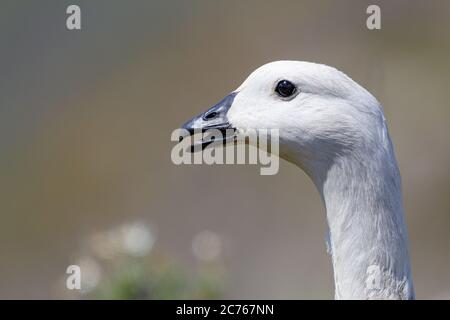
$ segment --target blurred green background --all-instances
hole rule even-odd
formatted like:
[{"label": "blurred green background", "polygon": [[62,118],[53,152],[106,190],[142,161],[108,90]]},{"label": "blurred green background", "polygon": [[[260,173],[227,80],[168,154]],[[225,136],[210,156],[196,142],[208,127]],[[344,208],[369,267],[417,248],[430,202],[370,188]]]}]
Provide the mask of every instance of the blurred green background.
[{"label": "blurred green background", "polygon": [[[449,144],[450,128],[450,1],[237,1],[123,1],[1,0],[0,13],[0,298],[333,298],[332,271],[324,240],[326,225],[324,210],[314,186],[302,171],[283,160],[276,176],[260,176],[258,166],[174,166],[170,159],[172,130],[237,87],[253,69],[270,61],[284,59],[314,61],[336,66],[372,92],[383,104],[402,173],[406,216],[410,235],[413,272],[417,298],[450,298],[450,148]],[[83,291],[75,292],[65,289],[65,270],[70,263],[83,266]],[[67,5],[79,4],[82,11],[82,31],[68,31],[65,26]],[[382,30],[370,31],[365,27],[367,5],[379,4],[382,12]]]}]

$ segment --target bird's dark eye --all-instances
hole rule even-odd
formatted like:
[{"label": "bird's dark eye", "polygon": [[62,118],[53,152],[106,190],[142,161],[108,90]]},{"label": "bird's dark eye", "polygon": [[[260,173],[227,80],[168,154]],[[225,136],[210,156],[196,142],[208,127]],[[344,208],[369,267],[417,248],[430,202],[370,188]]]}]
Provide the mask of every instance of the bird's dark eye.
[{"label": "bird's dark eye", "polygon": [[295,93],[296,89],[296,86],[291,82],[287,80],[283,80],[279,81],[275,89],[276,92],[282,97],[287,97],[291,96]]}]

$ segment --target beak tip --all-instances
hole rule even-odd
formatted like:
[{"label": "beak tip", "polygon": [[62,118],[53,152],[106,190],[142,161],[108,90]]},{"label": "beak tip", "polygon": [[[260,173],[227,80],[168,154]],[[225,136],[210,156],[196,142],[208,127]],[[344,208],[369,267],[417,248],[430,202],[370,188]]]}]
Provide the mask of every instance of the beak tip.
[{"label": "beak tip", "polygon": [[230,127],[229,122],[227,118],[227,113],[231,106],[237,93],[238,92],[233,92],[227,96],[218,103],[209,109],[205,112],[198,115],[192,118],[183,124],[181,128],[186,130],[192,135],[195,130],[203,130],[211,128],[224,129]]}]

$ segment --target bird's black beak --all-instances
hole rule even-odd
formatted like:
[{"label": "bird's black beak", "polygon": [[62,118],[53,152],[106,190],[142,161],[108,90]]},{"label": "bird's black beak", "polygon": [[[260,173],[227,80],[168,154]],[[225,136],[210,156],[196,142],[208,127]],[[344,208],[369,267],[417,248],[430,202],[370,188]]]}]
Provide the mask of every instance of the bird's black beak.
[{"label": "bird's black beak", "polygon": [[203,149],[210,144],[214,142],[221,142],[224,144],[230,141],[234,141],[236,137],[236,130],[229,122],[227,116],[228,111],[232,105],[237,92],[234,92],[225,97],[225,98],[205,112],[194,117],[181,126],[191,135],[198,133],[213,132],[218,130],[221,134],[221,137],[217,137],[217,134],[210,137],[202,137],[201,141],[193,144],[196,145],[201,145]]}]

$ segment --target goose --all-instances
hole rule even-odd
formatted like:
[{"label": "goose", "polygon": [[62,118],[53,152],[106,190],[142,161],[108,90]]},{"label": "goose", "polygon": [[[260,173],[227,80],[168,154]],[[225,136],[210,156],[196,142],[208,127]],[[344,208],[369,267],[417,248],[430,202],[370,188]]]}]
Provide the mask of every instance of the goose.
[{"label": "goose", "polygon": [[415,299],[410,263],[407,230],[404,218],[400,175],[382,107],[375,97],[345,74],[335,68],[317,63],[298,61],[275,61],[255,69],[239,87],[210,109],[186,122],[182,127],[190,136],[194,130],[216,129],[230,131],[235,135],[247,129],[268,129],[275,128],[279,130],[279,157],[298,166],[306,173],[315,185],[324,204],[328,226],[327,241],[334,274],[335,299]]}]

